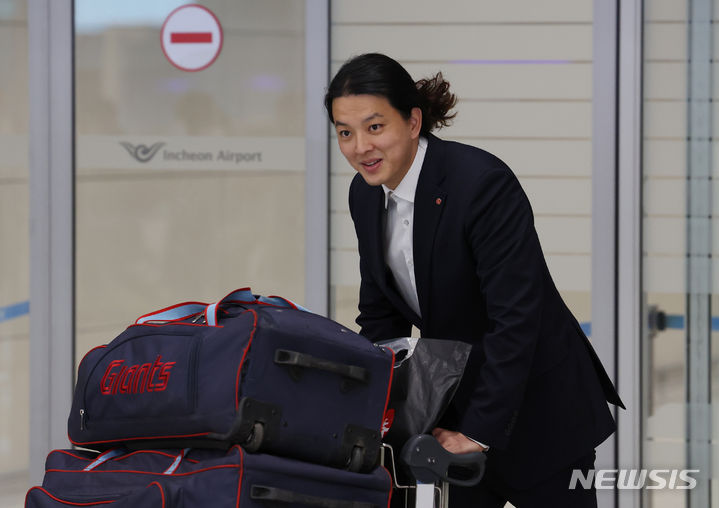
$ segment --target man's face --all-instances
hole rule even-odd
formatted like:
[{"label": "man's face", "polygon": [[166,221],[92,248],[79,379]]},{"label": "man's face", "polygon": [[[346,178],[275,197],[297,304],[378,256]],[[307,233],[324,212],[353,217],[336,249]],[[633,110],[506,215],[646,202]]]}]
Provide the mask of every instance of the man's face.
[{"label": "man's face", "polygon": [[418,107],[413,109],[409,119],[403,118],[399,111],[394,108],[385,97],[370,95],[350,95],[333,99],[332,111],[340,149],[353,168],[358,171],[369,185],[375,186],[383,184],[394,190],[410,168],[416,154],[421,126],[421,111]]}]

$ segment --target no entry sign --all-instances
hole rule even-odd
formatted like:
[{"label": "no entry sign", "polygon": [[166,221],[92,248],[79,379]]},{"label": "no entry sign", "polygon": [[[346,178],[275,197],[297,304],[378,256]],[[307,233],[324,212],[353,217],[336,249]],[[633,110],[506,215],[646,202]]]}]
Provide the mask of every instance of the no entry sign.
[{"label": "no entry sign", "polygon": [[163,25],[161,32],[161,40],[163,52],[172,65],[182,70],[191,72],[203,70],[211,65],[217,58],[221,50],[223,42],[223,35],[221,26],[216,16],[204,6],[192,4],[179,7],[170,13]]}]

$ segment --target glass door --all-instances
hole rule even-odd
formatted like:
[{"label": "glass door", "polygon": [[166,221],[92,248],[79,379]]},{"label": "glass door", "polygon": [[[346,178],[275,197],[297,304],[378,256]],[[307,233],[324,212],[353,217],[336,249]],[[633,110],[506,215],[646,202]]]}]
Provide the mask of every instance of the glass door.
[{"label": "glass door", "polygon": [[75,0],[76,229],[76,354],[78,361],[91,347],[110,340],[141,314],[185,300],[212,301],[237,288],[249,286],[259,294],[278,294],[303,303],[305,286],[305,3],[280,0],[208,0],[200,3],[177,0],[152,1]]},{"label": "glass door", "polygon": [[[667,470],[667,486],[643,490],[643,505],[651,507],[703,507],[719,505],[715,459],[718,455],[719,412],[713,398],[719,391],[719,308],[713,292],[719,293],[719,271],[712,266],[719,247],[719,222],[715,218],[719,203],[716,193],[716,142],[712,140],[716,108],[712,100],[717,90],[713,23],[713,0],[687,0],[672,2],[648,0],[644,2],[643,175],[643,292],[646,329],[643,338],[643,419],[643,468]],[[672,485],[671,476],[675,470],[694,470],[688,475],[697,480],[694,489],[682,489],[686,482]]]},{"label": "glass door", "polygon": [[27,2],[23,0],[9,0],[0,3],[0,110],[0,506],[22,506],[29,481],[29,417],[30,413],[29,392],[29,273],[29,173],[28,150],[29,107],[28,98],[28,31]]}]

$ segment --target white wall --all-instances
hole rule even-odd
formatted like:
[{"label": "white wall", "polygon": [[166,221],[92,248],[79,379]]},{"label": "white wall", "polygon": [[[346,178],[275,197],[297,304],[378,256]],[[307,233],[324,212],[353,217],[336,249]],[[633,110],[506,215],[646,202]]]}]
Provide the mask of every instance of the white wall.
[{"label": "white wall", "polygon": [[[540,2],[529,0],[502,0],[398,1],[388,2],[375,0],[364,2],[333,2],[331,21],[332,76],[349,56],[374,51],[385,53],[401,62],[416,80],[441,70],[459,99],[454,125],[436,133],[441,137],[461,141],[486,149],[503,159],[516,172],[533,205],[539,237],[556,283],[580,321],[590,321],[591,264],[590,260],[591,220],[592,0],[556,0]],[[331,277],[335,318],[350,326],[356,316],[359,280],[358,257],[347,204],[347,191],[353,172],[340,153],[333,138],[331,160]]]}]

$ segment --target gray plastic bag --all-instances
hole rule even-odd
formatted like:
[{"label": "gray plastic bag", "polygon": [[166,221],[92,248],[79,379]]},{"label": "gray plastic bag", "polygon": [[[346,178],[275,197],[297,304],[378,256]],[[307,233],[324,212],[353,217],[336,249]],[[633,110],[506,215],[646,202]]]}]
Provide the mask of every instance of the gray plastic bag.
[{"label": "gray plastic bag", "polygon": [[397,338],[376,343],[393,350],[396,358],[388,407],[388,414],[393,415],[392,424],[382,440],[399,450],[411,436],[430,432],[437,424],[448,407],[460,383],[471,349],[471,345],[460,341],[420,338]]}]

